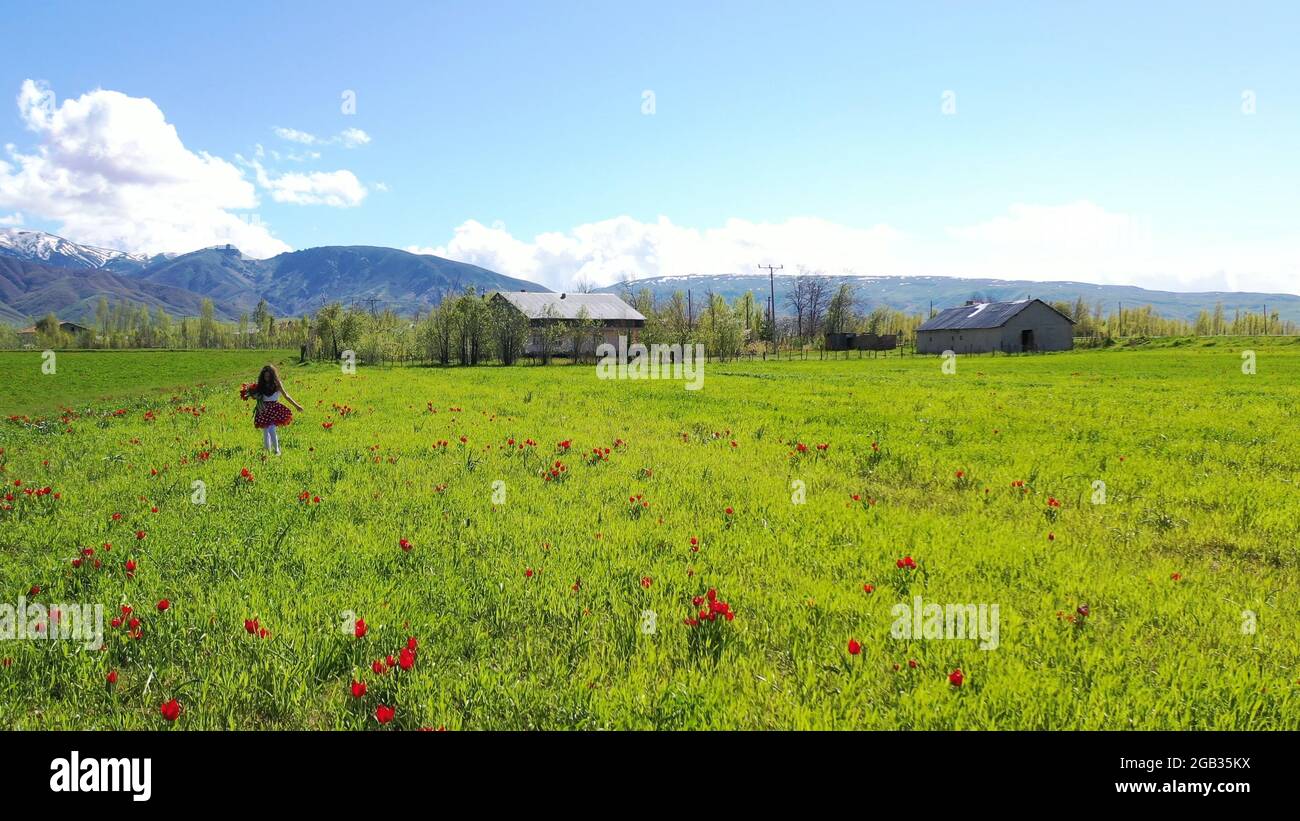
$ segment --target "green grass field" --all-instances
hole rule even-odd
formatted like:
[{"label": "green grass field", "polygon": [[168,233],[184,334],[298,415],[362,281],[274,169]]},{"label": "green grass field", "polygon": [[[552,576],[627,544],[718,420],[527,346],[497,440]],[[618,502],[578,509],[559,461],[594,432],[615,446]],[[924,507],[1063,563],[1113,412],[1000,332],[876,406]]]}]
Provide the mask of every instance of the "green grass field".
[{"label": "green grass field", "polygon": [[56,352],[52,374],[43,373],[42,353],[19,353],[0,351],[0,409],[5,415],[55,413],[63,406],[77,407],[90,403],[106,404],[116,400],[135,400],[152,395],[165,399],[179,389],[192,389],[206,382],[228,382],[244,378],[270,360],[278,365],[297,359],[297,351],[109,351]]},{"label": "green grass field", "polygon": [[[600,381],[591,366],[362,369],[353,377],[326,366],[284,367],[287,387],[307,408],[281,435],[284,457],[267,458],[236,388],[254,372],[210,372],[194,354],[64,354],[56,376],[40,376],[40,354],[0,354],[4,398],[79,408],[45,422],[0,421],[0,479],[14,498],[0,514],[0,604],[103,604],[106,620],[134,608],[94,652],[71,640],[0,640],[0,727],[29,728],[1095,728],[1296,729],[1300,726],[1299,436],[1300,346],[1257,343],[1257,374],[1243,374],[1240,342],[1027,357],[963,358],[949,376],[936,358],[710,364],[700,392],[673,381]],[[895,637],[895,604],[998,605],[997,649],[968,638]],[[207,381],[184,394],[86,402],[145,371],[149,387]],[[698,621],[712,588],[735,616]],[[175,698],[180,717],[169,723],[159,706]]]}]

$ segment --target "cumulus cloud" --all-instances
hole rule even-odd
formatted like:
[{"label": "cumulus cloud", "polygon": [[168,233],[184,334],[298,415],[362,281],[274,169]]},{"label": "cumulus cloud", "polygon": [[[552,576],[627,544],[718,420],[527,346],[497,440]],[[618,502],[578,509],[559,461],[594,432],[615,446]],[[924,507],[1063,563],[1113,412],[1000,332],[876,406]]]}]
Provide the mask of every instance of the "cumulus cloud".
[{"label": "cumulus cloud", "polygon": [[276,127],[272,130],[277,136],[284,140],[308,146],[327,145],[341,145],[346,148],[354,148],[371,143],[371,137],[364,131],[358,128],[349,128],[332,137],[320,137],[311,133],[296,129],[283,127]]},{"label": "cumulus cloud", "polygon": [[335,207],[353,207],[359,205],[368,193],[365,187],[351,171],[345,170],[306,173],[290,172],[272,176],[258,160],[248,164],[254,169],[258,185],[267,191],[276,202],[304,205],[325,205]]},{"label": "cumulus cloud", "polygon": [[60,223],[60,233],[81,242],[132,251],[181,252],[223,243],[232,243],[252,256],[269,256],[291,249],[258,220],[244,219],[233,211],[253,209],[259,204],[254,186],[234,164],[206,152],[189,150],[153,100],[101,89],[56,104],[51,90],[29,79],[22,83],[17,102],[22,122],[36,136],[37,145],[28,152],[7,144],[5,160],[0,160],[0,208],[17,208],[30,215]]},{"label": "cumulus cloud", "polygon": [[471,219],[458,227],[448,243],[434,247],[408,246],[411,252],[435,254],[556,287],[566,287],[579,280],[606,285],[626,277],[639,278],[667,274],[755,272],[755,264],[785,260],[837,273],[854,263],[890,261],[903,236],[890,227],[851,228],[815,218],[795,218],[779,223],[759,223],[733,218],[717,228],[698,229],[676,225],[664,216],[649,224],[626,216],[577,226],[570,231],[543,233],[526,242],[511,235],[502,224],[487,226]]},{"label": "cumulus cloud", "polygon": [[647,223],[625,216],[525,238],[514,237],[503,225],[466,221],[441,245],[408,246],[407,250],[463,261],[556,288],[567,288],[582,280],[603,286],[627,278],[698,273],[758,273],[757,264],[773,262],[792,272],[800,267],[832,274],[952,276],[1032,280],[1071,280],[1103,284],[1130,284],[1166,290],[1241,290],[1294,291],[1300,278],[1300,237],[1269,244],[1217,243],[1157,236],[1147,218],[1111,211],[1087,200],[1055,205],[1016,204],[997,216],[927,234],[883,224],[860,229],[805,216],[766,224],[732,218],[717,228],[698,229],[676,225],[665,217]]},{"label": "cumulus cloud", "polygon": [[0,216],[0,227],[9,227],[20,226],[24,224],[24,218],[21,212],[14,212],[13,214],[6,216]]}]

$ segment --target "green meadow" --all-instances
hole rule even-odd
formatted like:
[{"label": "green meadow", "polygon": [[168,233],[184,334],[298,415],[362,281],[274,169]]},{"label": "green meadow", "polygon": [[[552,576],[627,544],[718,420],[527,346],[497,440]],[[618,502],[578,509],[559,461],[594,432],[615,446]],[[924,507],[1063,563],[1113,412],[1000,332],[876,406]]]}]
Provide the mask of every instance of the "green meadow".
[{"label": "green meadow", "polygon": [[[340,729],[1295,729],[1300,728],[1300,435],[1300,344],[1232,338],[1038,356],[958,358],[953,374],[935,357],[708,363],[701,391],[674,380],[602,381],[593,366],[356,369],[282,363],[286,388],[307,408],[280,435],[284,456],[268,458],[238,390],[268,354],[60,352],[56,374],[42,374],[40,352],[0,353],[0,633],[0,726],[11,728]],[[103,612],[102,650],[75,638],[48,639],[98,604]],[[985,635],[953,634],[951,612],[980,613]]]}]

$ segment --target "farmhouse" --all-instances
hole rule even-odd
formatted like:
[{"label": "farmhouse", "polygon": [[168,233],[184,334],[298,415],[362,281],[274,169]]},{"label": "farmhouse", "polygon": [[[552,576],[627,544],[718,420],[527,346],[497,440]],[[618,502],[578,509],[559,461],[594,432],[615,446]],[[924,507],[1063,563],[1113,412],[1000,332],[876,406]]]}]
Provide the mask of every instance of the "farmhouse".
[{"label": "farmhouse", "polygon": [[[38,334],[44,330],[43,321],[42,322],[16,331],[21,345],[34,345],[38,339]],[[59,330],[72,335],[89,334],[90,329],[75,323],[64,321],[59,321]]]},{"label": "farmhouse", "polygon": [[[575,339],[579,339],[579,353],[593,354],[599,344],[606,343],[617,346],[619,336],[626,336],[628,345],[636,343],[646,318],[614,294],[572,293],[494,292],[488,299],[504,301],[528,318],[530,333],[523,352],[528,355],[551,353],[574,353]],[[547,327],[561,325],[563,330],[548,352],[545,337]]]},{"label": "farmhouse", "polygon": [[1011,302],[968,302],[963,306],[946,309],[924,322],[917,330],[916,349],[917,353],[938,354],[949,350],[961,355],[993,352],[1016,353],[1070,350],[1073,346],[1073,320],[1037,298]]}]

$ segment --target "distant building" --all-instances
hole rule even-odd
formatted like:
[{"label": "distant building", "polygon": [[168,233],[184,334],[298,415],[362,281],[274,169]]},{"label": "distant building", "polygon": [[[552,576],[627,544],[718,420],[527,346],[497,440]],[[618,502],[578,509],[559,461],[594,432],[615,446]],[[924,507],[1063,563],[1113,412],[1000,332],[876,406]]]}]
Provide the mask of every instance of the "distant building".
[{"label": "distant building", "polygon": [[834,352],[855,350],[864,351],[888,351],[897,348],[897,334],[880,335],[873,333],[844,333],[825,333],[824,346],[825,350]]},{"label": "distant building", "polygon": [[1073,346],[1073,320],[1037,298],[1012,302],[969,302],[964,306],[946,309],[920,325],[917,331],[916,347],[917,353],[940,354],[950,350],[958,354],[987,353],[993,351],[1012,353],[1071,350]]},{"label": "distant building", "polygon": [[[17,332],[20,345],[35,345],[42,330],[36,325],[20,329]],[[90,329],[75,323],[64,321],[58,322],[59,330],[74,336],[91,333]]]},{"label": "distant building", "polygon": [[591,331],[582,342],[580,350],[585,354],[594,353],[596,346],[602,342],[617,345],[619,335],[627,337],[629,346],[637,341],[645,322],[645,317],[614,294],[513,292],[500,291],[487,296],[488,300],[505,302],[528,318],[531,332],[523,350],[526,355],[541,354],[544,349],[542,331],[549,324],[560,324],[566,326],[566,333],[551,353],[574,354],[572,337],[577,324],[583,318],[592,323]]}]

